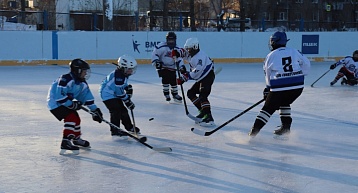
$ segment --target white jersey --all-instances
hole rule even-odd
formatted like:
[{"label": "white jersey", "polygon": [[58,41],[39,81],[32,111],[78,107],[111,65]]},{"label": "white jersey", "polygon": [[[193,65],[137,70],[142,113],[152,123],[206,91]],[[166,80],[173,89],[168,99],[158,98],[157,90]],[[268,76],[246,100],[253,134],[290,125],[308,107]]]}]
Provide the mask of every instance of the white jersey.
[{"label": "white jersey", "polygon": [[[170,49],[166,42],[162,42],[155,46],[155,47],[152,53],[152,59],[151,57],[152,62],[152,65],[155,65],[155,62],[159,61],[163,62],[163,68],[165,68],[171,70],[176,70],[175,60],[173,59],[172,54],[172,49]],[[174,49],[180,49],[176,45]],[[178,66],[182,65],[182,61],[180,61],[180,65]]]},{"label": "white jersey", "polygon": [[353,74],[355,74],[355,77],[357,77],[358,73],[358,62],[355,62],[351,56],[348,56],[340,60],[335,64],[336,66],[343,65],[347,70]]},{"label": "white jersey", "polygon": [[265,73],[266,86],[272,91],[279,91],[296,89],[304,87],[304,75],[307,75],[310,69],[310,61],[296,49],[285,47],[281,47],[269,53],[266,57],[263,68]]},{"label": "white jersey", "polygon": [[210,71],[214,69],[214,65],[212,61],[208,56],[206,53],[201,50],[199,52],[192,57],[188,56],[188,52],[185,53],[186,57],[184,57],[182,58],[188,61],[190,66],[189,79],[195,80],[198,81],[202,80],[204,77],[208,75]]}]

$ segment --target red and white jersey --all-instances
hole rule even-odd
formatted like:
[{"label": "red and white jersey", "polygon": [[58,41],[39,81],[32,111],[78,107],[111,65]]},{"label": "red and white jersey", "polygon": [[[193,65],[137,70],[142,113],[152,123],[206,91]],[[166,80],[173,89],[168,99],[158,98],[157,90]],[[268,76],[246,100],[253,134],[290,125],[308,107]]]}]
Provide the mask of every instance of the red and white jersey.
[{"label": "red and white jersey", "polygon": [[304,87],[304,76],[307,75],[310,69],[310,61],[296,49],[286,47],[282,47],[276,49],[268,54],[266,57],[263,67],[265,74],[266,86],[272,91],[279,91],[296,89]]},{"label": "red and white jersey", "polygon": [[[152,53],[151,62],[152,60],[152,65],[155,65],[155,61],[156,63],[158,61],[163,62],[163,68],[165,68],[171,70],[176,70],[176,66],[175,61],[172,56],[172,49],[170,49],[166,42],[162,42],[155,46],[155,47]],[[178,61],[180,61],[180,65],[183,65],[179,58]],[[179,49],[176,45],[174,49]]]},{"label": "red and white jersey", "polygon": [[348,56],[338,61],[335,65],[337,66],[342,65],[349,71],[353,74],[353,72],[356,76],[357,78],[358,72],[358,60],[356,63],[351,56]]}]

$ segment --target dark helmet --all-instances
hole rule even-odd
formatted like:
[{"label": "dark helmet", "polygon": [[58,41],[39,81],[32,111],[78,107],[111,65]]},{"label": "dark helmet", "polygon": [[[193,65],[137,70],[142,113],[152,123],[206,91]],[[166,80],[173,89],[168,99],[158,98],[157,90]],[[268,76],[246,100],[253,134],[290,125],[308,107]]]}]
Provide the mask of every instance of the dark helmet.
[{"label": "dark helmet", "polygon": [[[71,72],[78,80],[83,81],[87,80],[90,76],[90,67],[88,63],[81,59],[73,59],[69,64]],[[82,74],[83,70],[87,70],[87,72],[85,76],[83,77],[81,77],[81,72]]]},{"label": "dark helmet", "polygon": [[354,61],[357,62],[358,62],[358,50],[355,50],[352,55]]},{"label": "dark helmet", "polygon": [[171,31],[167,33],[166,38],[167,45],[168,45],[170,49],[173,49],[176,45],[176,40],[177,38],[176,34],[172,31]]},{"label": "dark helmet", "polygon": [[285,32],[282,32],[278,31],[276,32],[270,36],[269,45],[270,50],[272,51],[280,47],[285,47],[287,42],[290,40],[286,38],[288,37],[287,36]]}]

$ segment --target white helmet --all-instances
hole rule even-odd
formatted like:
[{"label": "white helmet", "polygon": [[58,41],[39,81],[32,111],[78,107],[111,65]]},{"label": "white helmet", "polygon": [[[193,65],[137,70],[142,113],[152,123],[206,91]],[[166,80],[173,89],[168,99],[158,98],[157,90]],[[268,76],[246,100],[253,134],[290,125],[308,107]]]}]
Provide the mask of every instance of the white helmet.
[{"label": "white helmet", "polygon": [[184,49],[188,51],[190,56],[192,57],[200,51],[199,46],[199,42],[197,38],[189,38],[188,40],[187,38],[185,45],[184,44]]},{"label": "white helmet", "polygon": [[196,38],[190,38],[188,39],[187,39],[185,44],[184,47],[186,49],[187,49],[191,48],[196,50],[199,49],[199,40]]},{"label": "white helmet", "polygon": [[123,73],[128,76],[135,74],[137,67],[137,63],[135,59],[131,56],[127,55],[123,55],[118,58],[118,68],[119,70],[123,70]]}]

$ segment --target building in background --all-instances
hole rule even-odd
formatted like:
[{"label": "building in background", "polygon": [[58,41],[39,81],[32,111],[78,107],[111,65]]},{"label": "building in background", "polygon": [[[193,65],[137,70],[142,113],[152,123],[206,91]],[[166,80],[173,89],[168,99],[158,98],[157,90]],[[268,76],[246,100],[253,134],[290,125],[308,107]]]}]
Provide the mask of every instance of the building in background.
[{"label": "building in background", "polygon": [[[358,25],[358,0],[105,0],[113,3],[113,30],[118,31],[153,30],[166,31],[170,30],[181,31],[266,31],[272,29],[281,28],[288,31],[357,31]],[[0,16],[6,17],[5,21],[17,22],[29,25],[36,25],[38,30],[103,30],[103,0],[1,0],[0,5]]]}]

